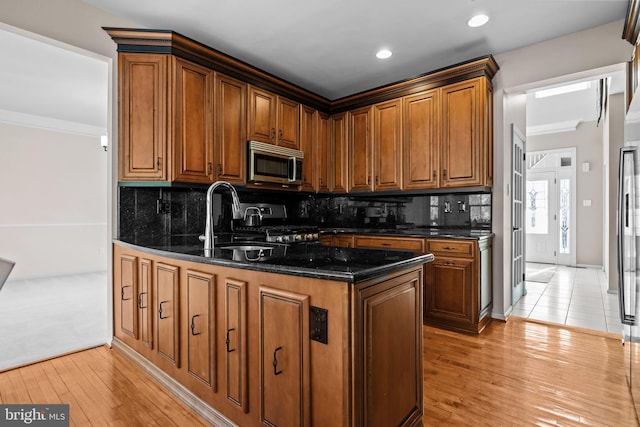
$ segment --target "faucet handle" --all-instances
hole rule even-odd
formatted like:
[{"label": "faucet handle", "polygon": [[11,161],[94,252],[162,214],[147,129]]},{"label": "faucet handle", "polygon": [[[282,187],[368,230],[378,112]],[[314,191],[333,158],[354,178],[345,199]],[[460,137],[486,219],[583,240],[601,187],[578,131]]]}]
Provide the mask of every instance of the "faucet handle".
[{"label": "faucet handle", "polygon": [[205,235],[200,235],[199,237],[199,241],[204,242],[206,238]]}]

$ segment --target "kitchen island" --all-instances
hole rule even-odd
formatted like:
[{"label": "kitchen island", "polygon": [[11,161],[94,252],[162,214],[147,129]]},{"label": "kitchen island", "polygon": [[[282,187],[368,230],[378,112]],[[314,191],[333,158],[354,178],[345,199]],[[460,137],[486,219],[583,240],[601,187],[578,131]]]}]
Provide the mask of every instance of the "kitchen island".
[{"label": "kitchen island", "polygon": [[433,255],[406,251],[326,247],[316,244],[275,245],[267,249],[215,249],[212,257],[202,257],[202,248],[194,246],[139,245],[120,241],[114,241],[114,345],[139,363],[195,410],[216,425],[350,425],[357,426],[420,425],[422,416],[422,309],[423,265],[433,260]]}]

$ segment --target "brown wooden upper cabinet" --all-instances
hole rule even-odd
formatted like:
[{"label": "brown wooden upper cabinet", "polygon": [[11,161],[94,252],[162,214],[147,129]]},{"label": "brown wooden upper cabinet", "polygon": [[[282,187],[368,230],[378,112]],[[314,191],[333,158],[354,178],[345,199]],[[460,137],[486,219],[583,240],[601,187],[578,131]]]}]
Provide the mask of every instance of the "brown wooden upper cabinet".
[{"label": "brown wooden upper cabinet", "polygon": [[347,191],[348,173],[347,174],[348,164],[348,150],[347,113],[340,113],[331,116],[330,121],[330,126],[329,169],[330,173],[329,186],[329,191],[339,193],[343,193]]},{"label": "brown wooden upper cabinet", "polygon": [[[491,56],[452,68],[451,75],[426,75],[401,83],[401,88],[391,88],[398,97],[390,99],[386,93],[357,94],[351,101],[353,108],[338,101],[319,107],[310,102],[311,107],[259,88],[172,54],[119,52],[119,181],[169,181],[207,184],[221,179],[237,184],[246,184],[246,146],[249,139],[300,150],[305,153],[301,191],[339,193],[489,186],[493,185],[492,96],[491,78],[498,69]],[[380,102],[367,103],[373,97]],[[329,114],[334,107],[340,112]],[[484,71],[479,76],[476,67]],[[442,81],[453,82],[442,86]]]},{"label": "brown wooden upper cabinet", "polygon": [[174,86],[172,103],[175,113],[171,115],[173,135],[173,180],[183,182],[212,183],[215,179],[213,167],[214,162],[213,125],[213,88],[214,72],[209,69],[179,58],[172,57],[172,69]]},{"label": "brown wooden upper cabinet", "polygon": [[402,103],[400,99],[393,100],[349,111],[349,191],[372,191],[401,190],[402,146]]},{"label": "brown wooden upper cabinet", "polygon": [[216,159],[217,163],[216,170],[217,179],[223,180],[237,184],[246,183],[246,107],[247,85],[240,81],[216,72],[215,79],[215,90],[216,100],[214,109],[216,138]]},{"label": "brown wooden upper cabinet", "polygon": [[318,121],[318,112],[314,109],[303,105],[300,111],[300,150],[304,153],[304,157],[302,165],[302,182],[300,190],[313,192],[317,190],[318,186],[317,171],[317,165],[318,161],[317,157]]},{"label": "brown wooden upper cabinet", "polygon": [[168,180],[167,159],[168,153],[166,139],[166,107],[169,55],[155,54],[120,53],[118,58],[119,90],[119,172],[120,180]]},{"label": "brown wooden upper cabinet", "polygon": [[128,53],[119,53],[119,99],[120,140],[119,181],[172,181],[208,184],[221,178],[236,183],[245,183],[246,117],[246,84],[189,61],[171,55]]},{"label": "brown wooden upper cabinet", "polygon": [[348,144],[349,148],[348,189],[349,192],[358,191],[370,191],[373,189],[372,174],[372,137],[373,106],[367,106],[350,111],[348,115],[348,121],[349,135]]},{"label": "brown wooden upper cabinet", "polygon": [[248,97],[249,101],[248,122],[248,139],[295,149],[300,149],[300,104],[272,93],[249,85]]},{"label": "brown wooden upper cabinet", "polygon": [[316,188],[318,192],[328,192],[330,188],[329,186],[330,168],[330,160],[332,156],[330,156],[330,136],[331,132],[330,127],[330,120],[329,115],[322,113],[318,113],[317,152],[317,168],[316,166],[317,184]]},{"label": "brown wooden upper cabinet", "polygon": [[404,109],[403,124],[403,189],[410,190],[438,188],[439,164],[439,117],[440,89],[435,89],[404,97],[403,102]]},{"label": "brown wooden upper cabinet", "polygon": [[373,138],[373,159],[374,191],[395,190],[400,190],[402,187],[402,154],[403,150],[402,131],[402,101],[397,99],[374,105],[373,110],[374,133]]},{"label": "brown wooden upper cabinet", "polygon": [[485,78],[476,78],[441,87],[441,94],[442,98],[441,109],[442,124],[441,131],[441,161],[440,188],[492,185],[492,171],[491,152],[492,148],[491,125],[489,119],[492,115],[488,108],[487,97],[491,96]]},{"label": "brown wooden upper cabinet", "polygon": [[493,185],[492,134],[492,95],[490,86],[485,78],[475,78],[404,97],[403,138],[404,151],[403,156],[403,189],[408,190],[481,186],[489,186]]}]

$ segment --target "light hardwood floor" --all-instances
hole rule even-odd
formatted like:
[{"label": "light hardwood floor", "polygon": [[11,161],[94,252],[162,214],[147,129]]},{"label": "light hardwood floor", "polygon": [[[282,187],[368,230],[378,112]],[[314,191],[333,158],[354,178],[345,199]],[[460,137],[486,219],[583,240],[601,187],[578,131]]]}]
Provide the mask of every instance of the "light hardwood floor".
[{"label": "light hardwood floor", "polygon": [[[424,389],[425,393],[423,422],[425,426],[527,426],[638,426],[623,370],[623,350],[619,340],[604,334],[512,318],[508,323],[492,322],[480,336],[464,335],[424,326]],[[192,426],[205,425],[203,421],[159,386],[150,377],[117,351],[100,347],[0,373],[0,403],[70,403],[72,425],[139,426]]]}]

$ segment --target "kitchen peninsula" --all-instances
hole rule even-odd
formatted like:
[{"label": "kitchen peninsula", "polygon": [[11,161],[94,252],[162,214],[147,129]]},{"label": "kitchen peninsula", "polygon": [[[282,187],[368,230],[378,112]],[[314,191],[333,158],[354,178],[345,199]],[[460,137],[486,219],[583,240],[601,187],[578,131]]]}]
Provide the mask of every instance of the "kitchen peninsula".
[{"label": "kitchen peninsula", "polygon": [[115,347],[125,352],[215,424],[230,422],[243,425],[418,425],[422,415],[422,266],[434,257],[411,252],[339,248],[304,243],[281,247],[273,256],[260,258],[260,250],[247,257],[248,250],[214,249],[214,257],[202,257],[202,247],[145,247],[116,240],[114,244],[114,291]]}]

